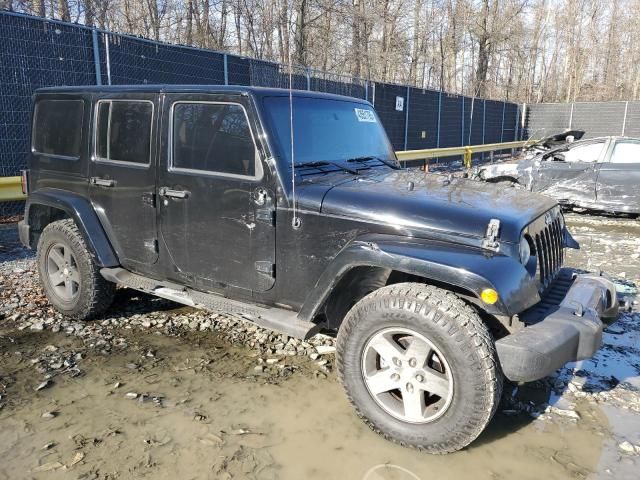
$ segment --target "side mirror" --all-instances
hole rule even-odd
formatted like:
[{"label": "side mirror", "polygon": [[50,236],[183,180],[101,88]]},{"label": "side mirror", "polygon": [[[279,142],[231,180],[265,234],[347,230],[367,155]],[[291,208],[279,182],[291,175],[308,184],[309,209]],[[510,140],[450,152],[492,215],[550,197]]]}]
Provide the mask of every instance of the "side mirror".
[{"label": "side mirror", "polygon": [[562,153],[557,153],[553,155],[553,160],[556,161],[564,162],[565,160],[565,155]]}]

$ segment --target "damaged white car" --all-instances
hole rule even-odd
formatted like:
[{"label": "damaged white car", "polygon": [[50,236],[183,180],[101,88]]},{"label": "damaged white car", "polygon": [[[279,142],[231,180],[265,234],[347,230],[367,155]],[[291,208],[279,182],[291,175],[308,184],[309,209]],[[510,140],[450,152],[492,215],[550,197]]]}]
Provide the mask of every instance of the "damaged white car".
[{"label": "damaged white car", "polygon": [[564,205],[614,213],[626,213],[640,215],[640,139],[625,137],[601,137],[569,143],[565,143],[528,158],[483,166],[477,169],[474,175],[476,179],[494,183],[502,183],[506,185],[546,194],[554,198]]}]

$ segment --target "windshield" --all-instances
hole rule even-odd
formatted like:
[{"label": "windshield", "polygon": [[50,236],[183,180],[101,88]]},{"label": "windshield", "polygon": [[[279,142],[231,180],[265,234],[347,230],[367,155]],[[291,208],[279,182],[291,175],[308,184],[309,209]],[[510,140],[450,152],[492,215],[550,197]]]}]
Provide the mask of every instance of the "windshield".
[{"label": "windshield", "polygon": [[[296,165],[312,162],[344,162],[352,158],[374,157],[386,161],[396,162],[396,158],[382,126],[372,107],[362,103],[322,98],[299,97],[293,96],[293,107],[294,155]],[[280,157],[291,163],[290,108],[288,96],[264,98],[264,105],[270,126],[272,139]]]}]

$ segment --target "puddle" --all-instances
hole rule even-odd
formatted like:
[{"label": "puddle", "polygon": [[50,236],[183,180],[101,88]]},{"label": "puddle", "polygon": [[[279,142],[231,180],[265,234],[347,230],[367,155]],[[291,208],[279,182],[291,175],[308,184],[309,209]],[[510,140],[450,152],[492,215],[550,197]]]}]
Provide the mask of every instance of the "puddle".
[{"label": "puddle", "polygon": [[620,217],[606,217],[590,216],[585,214],[567,213],[565,216],[569,230],[581,246],[580,250],[567,250],[567,265],[592,271],[602,270],[610,275],[634,281],[640,280],[640,219],[635,219]]},{"label": "puddle", "polygon": [[[83,360],[83,377],[55,377],[53,387],[36,393],[32,390],[41,380],[27,360],[17,361],[15,351],[38,352],[48,343],[64,341],[65,336],[49,334],[25,334],[5,349],[0,376],[15,379],[6,392],[15,399],[12,405],[0,411],[0,459],[0,478],[92,479],[141,478],[165,479],[242,478],[295,480],[358,479],[374,480],[455,478],[502,479],[557,479],[584,478],[597,468],[608,429],[606,418],[586,404],[578,408],[582,418],[577,424],[569,422],[536,421],[527,417],[498,415],[480,438],[468,449],[449,456],[434,456],[393,445],[370,431],[354,414],[333,374],[325,379],[315,378],[304,364],[286,379],[252,374],[255,361],[250,350],[221,346],[210,335],[184,339],[137,333],[137,344],[120,354],[90,356]],[[128,392],[148,394],[147,401],[125,398]],[[43,412],[55,412],[55,418],[42,419]],[[151,349],[154,357],[144,356]]]}]

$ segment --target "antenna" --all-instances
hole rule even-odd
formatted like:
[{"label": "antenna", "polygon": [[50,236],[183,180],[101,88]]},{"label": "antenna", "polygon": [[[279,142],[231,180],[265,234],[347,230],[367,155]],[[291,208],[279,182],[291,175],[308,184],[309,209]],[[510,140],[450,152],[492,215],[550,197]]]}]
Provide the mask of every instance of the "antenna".
[{"label": "antenna", "polygon": [[[297,208],[295,186],[296,182],[295,173],[295,160],[294,137],[293,100],[292,86],[293,86],[291,50],[291,23],[289,23],[288,61],[289,73],[289,99],[290,121],[291,165],[292,187],[292,201],[293,205],[292,210],[293,214],[292,221],[292,227],[296,229],[300,228],[301,222],[297,214]],[[291,2],[289,2],[290,10],[292,7]]]}]

